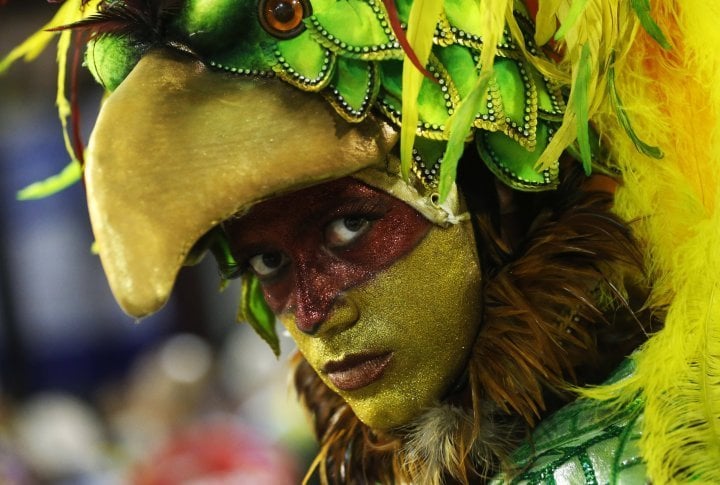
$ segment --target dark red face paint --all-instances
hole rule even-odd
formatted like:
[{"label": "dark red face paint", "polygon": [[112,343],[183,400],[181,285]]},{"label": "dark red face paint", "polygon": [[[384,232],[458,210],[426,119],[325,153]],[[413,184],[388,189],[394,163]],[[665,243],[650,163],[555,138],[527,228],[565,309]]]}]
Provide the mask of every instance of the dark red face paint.
[{"label": "dark red face paint", "polygon": [[262,282],[266,301],[275,313],[293,312],[299,330],[313,334],[327,317],[340,293],[366,281],[412,250],[429,230],[431,223],[410,206],[378,189],[366,185],[352,178],[345,178],[305,189],[258,204],[240,219],[228,221],[225,225],[235,257],[240,262],[249,262]]}]

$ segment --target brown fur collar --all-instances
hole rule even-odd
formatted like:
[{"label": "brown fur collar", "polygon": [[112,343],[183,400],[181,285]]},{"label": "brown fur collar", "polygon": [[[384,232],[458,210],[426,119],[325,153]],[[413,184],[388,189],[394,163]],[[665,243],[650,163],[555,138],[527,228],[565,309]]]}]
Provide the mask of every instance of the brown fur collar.
[{"label": "brown fur collar", "polygon": [[570,383],[584,384],[598,382],[645,338],[645,331],[630,308],[636,305],[626,283],[637,281],[641,275],[640,254],[627,226],[610,212],[612,197],[609,193],[584,191],[579,178],[567,177],[558,193],[525,203],[519,207],[538,207],[523,233],[528,235],[512,250],[488,211],[471,207],[477,215],[477,233],[485,280],[485,317],[466,370],[467,381],[461,389],[405,427],[388,434],[373,431],[358,420],[346,403],[324,385],[302,356],[296,356],[295,383],[300,398],[309,412],[322,447],[315,464],[324,483],[476,483],[498,471],[518,441],[527,435],[533,424],[573,397],[567,390]]}]

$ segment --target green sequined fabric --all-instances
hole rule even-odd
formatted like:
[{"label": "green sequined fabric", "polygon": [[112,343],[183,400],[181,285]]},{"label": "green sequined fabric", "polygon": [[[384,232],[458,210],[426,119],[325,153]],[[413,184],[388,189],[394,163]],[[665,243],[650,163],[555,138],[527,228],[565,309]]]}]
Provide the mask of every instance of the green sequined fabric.
[{"label": "green sequined fabric", "polygon": [[[634,485],[647,483],[645,468],[638,446],[641,435],[643,415],[643,401],[639,397],[629,405],[616,409],[609,404],[581,398],[560,410],[537,427],[531,438],[514,452],[512,459],[519,472],[512,476],[502,476],[491,481],[493,485],[507,484],[586,485],[622,484]],[[634,371],[632,361],[626,361],[607,383],[614,382],[627,377]]]}]

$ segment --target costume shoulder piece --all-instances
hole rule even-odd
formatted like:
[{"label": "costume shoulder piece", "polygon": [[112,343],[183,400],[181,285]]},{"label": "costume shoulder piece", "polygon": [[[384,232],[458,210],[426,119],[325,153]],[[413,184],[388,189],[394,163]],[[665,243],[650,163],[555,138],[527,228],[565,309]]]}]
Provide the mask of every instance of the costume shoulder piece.
[{"label": "costume shoulder piece", "polygon": [[[497,478],[491,482],[495,485],[506,483],[642,483],[646,480],[647,472],[639,446],[642,435],[644,402],[640,396],[635,400],[620,407],[586,398],[578,399],[542,422],[533,433],[532,437],[513,453],[513,465],[520,472],[510,477]],[[633,361],[626,361],[605,384],[610,384],[631,378],[634,371]]]}]

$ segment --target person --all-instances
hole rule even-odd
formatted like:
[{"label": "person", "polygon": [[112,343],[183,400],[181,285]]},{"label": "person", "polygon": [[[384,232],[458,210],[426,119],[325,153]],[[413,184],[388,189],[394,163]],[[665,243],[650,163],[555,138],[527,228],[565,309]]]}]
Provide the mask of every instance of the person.
[{"label": "person", "polygon": [[[242,314],[276,351],[275,316],[298,343],[294,381],[322,446],[316,463],[323,481],[338,483],[423,483],[500,481],[583,483],[587,482],[717,480],[717,372],[717,254],[716,103],[687,103],[716,93],[714,69],[696,65],[698,8],[667,0],[654,10],[615,2],[571,3],[567,10],[547,3],[448,1],[434,2],[263,0],[259,2],[99,1],[70,27],[92,34],[85,63],[111,94],[103,105],[86,153],[84,171],[91,219],[103,265],[117,300],[129,314],[140,317],[158,310],[167,299],[180,266],[211,250],[224,276],[243,279]],[[576,400],[571,384],[589,387]],[[686,100],[674,95],[683,84]]]}]

